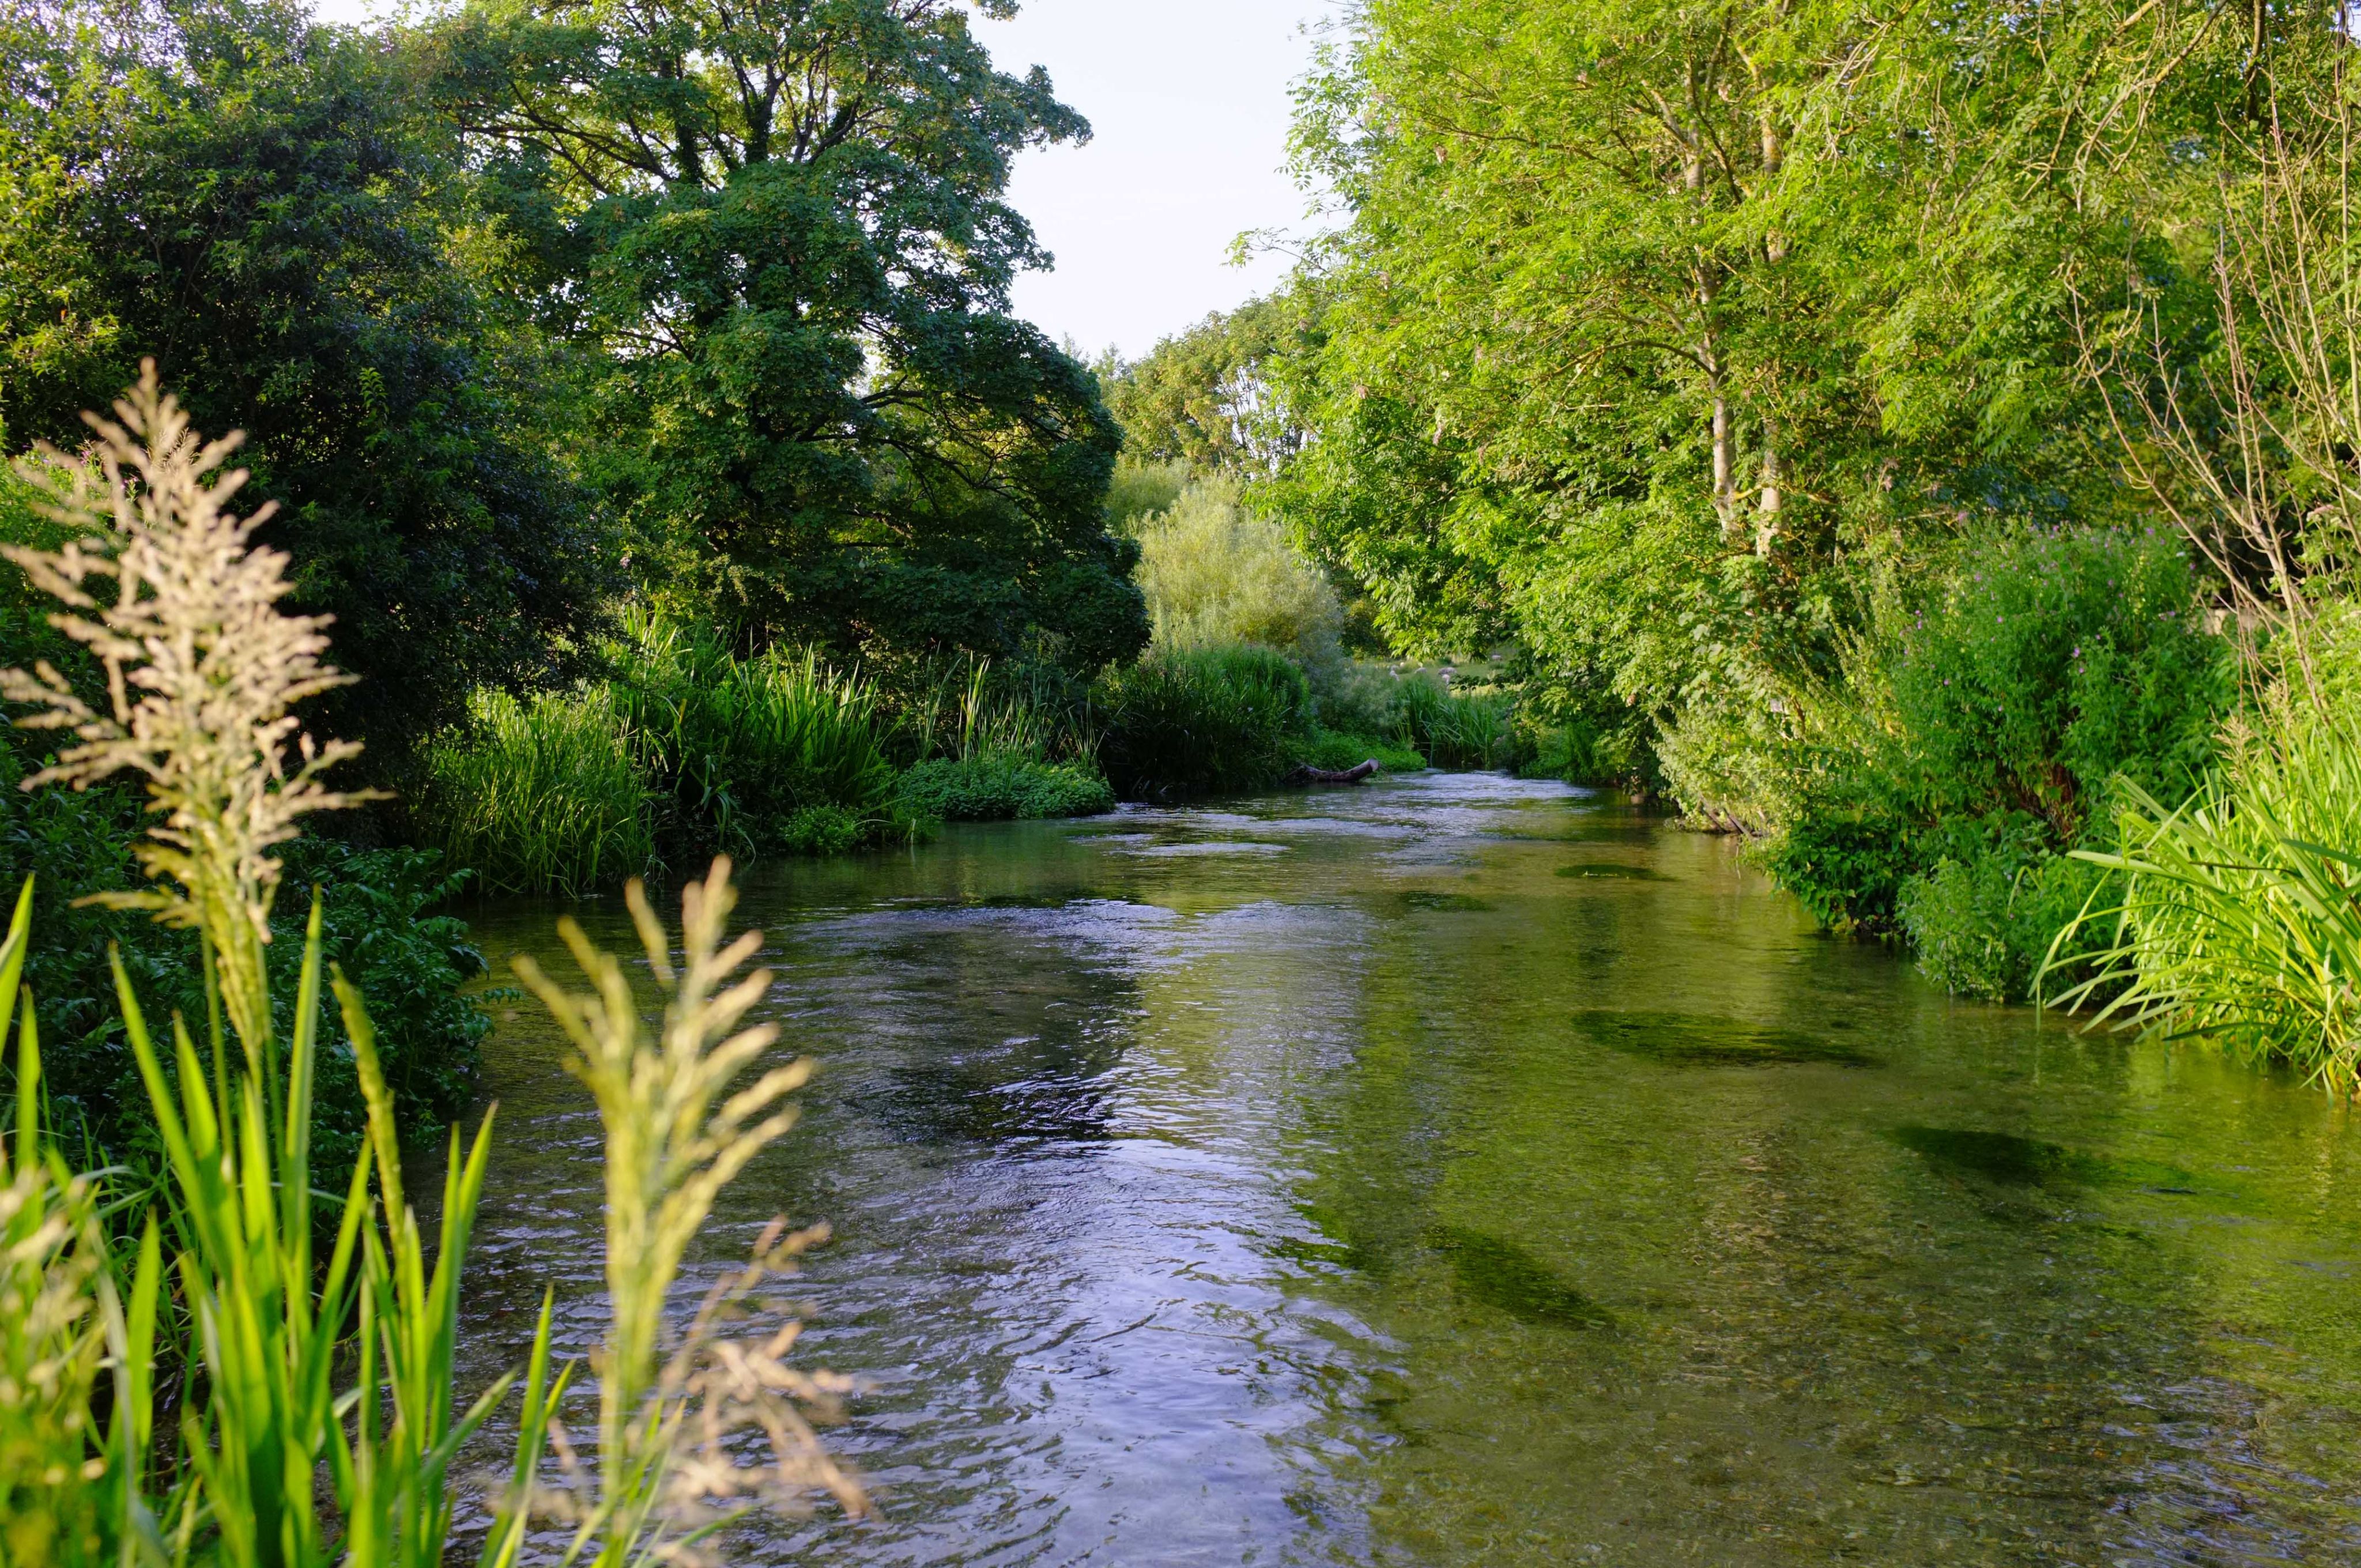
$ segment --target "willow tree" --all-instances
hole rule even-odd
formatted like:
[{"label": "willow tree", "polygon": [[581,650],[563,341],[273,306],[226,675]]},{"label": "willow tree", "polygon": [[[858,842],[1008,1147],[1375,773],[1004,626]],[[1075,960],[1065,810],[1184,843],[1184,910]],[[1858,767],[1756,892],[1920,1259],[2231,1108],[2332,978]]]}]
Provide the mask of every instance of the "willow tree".
[{"label": "willow tree", "polygon": [[431,53],[437,98],[503,204],[504,232],[538,269],[533,302],[548,330],[577,347],[586,368],[595,478],[633,523],[645,565],[665,566],[755,643],[792,636],[889,652],[1037,650],[1080,668],[1136,652],[1147,631],[1126,545],[1104,532],[1099,508],[1118,440],[1087,371],[1007,311],[1011,279],[1049,259],[1004,196],[1012,157],[1024,148],[1088,135],[1038,69],[1024,78],[999,71],[949,0],[478,0],[434,31]]},{"label": "willow tree", "polygon": [[1320,303],[1320,333],[1283,376],[1290,409],[1316,435],[1279,487],[1287,511],[1370,589],[1398,640],[1411,644],[1513,637],[1561,682],[1667,715],[1741,673],[1801,681],[1829,675],[1889,570],[1988,527],[2103,518],[2120,510],[2112,435],[2080,364],[2078,328],[2186,283],[2172,237],[2195,210],[2245,104],[2252,60],[2301,17],[2203,4],[1911,6],[1680,0],[1375,0],[1301,93],[1298,153],[1349,216],[1297,287]]}]

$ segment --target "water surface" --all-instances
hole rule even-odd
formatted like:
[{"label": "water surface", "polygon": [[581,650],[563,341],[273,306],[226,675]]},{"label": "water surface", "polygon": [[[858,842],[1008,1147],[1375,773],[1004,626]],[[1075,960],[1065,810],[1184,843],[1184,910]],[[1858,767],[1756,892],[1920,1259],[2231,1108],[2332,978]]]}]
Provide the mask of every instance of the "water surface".
[{"label": "water surface", "polygon": [[[836,1226],[796,1287],[817,1309],[810,1355],[871,1384],[831,1442],[873,1486],[884,1517],[773,1524],[733,1550],[740,1561],[880,1564],[2240,1563],[2361,1562],[2361,1234],[2348,1115],[2290,1081],[1946,998],[1887,951],[1825,938],[1718,839],[1679,831],[1603,797],[1488,775],[1421,775],[1364,787],[1073,822],[970,828],[895,855],[758,869],[741,907],[780,977],[766,1008],[821,1066],[799,1130],[740,1179],[710,1228],[700,1267],[730,1262],[774,1213]],[[598,1129],[535,1006],[508,1003],[488,1060],[503,1126],[470,1279],[467,1387],[519,1359],[544,1283],[557,1285],[570,1346],[597,1340]],[[544,907],[480,915],[488,949],[555,954]],[[610,946],[631,946],[618,905],[576,911]]]}]

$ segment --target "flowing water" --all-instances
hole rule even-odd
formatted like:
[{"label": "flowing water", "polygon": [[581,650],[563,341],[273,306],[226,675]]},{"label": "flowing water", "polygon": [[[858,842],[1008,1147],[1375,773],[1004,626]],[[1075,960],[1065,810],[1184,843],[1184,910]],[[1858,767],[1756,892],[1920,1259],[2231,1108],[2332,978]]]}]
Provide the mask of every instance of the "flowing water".
[{"label": "flowing water", "polygon": [[[807,1356],[868,1381],[830,1444],[868,1478],[883,1519],[772,1523],[733,1547],[737,1561],[874,1564],[2210,1563],[2361,1562],[2361,1129],[2315,1093],[2191,1050],[2081,1037],[2030,1013],[1952,1002],[1887,951],[1822,937],[1720,839],[1678,831],[1608,798],[1488,775],[1424,775],[1340,791],[1071,822],[971,828],[895,855],[758,870],[741,905],[780,977],[766,1009],[821,1066],[800,1128],[729,1190],[699,1262],[719,1268],[774,1213],[836,1227],[796,1286],[817,1311]],[[502,1130],[470,1279],[468,1387],[520,1358],[544,1283],[555,1283],[570,1346],[597,1338],[598,1129],[536,1003],[508,1003],[488,1058]],[[555,953],[546,908],[481,916],[489,950]],[[618,906],[577,911],[609,946],[632,946]]]}]

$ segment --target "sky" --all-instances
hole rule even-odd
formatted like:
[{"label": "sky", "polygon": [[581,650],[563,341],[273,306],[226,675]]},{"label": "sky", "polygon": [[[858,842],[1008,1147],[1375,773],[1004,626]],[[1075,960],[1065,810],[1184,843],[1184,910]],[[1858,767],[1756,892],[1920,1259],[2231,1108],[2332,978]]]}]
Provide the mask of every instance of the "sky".
[{"label": "sky", "polygon": [[1233,239],[1249,229],[1303,230],[1306,198],[1283,170],[1292,82],[1309,67],[1314,38],[1305,31],[1336,14],[1332,0],[1027,0],[1015,19],[974,24],[1004,71],[1046,65],[1060,97],[1093,122],[1089,144],[1035,150],[1019,160],[1009,196],[1057,259],[1055,270],[1021,279],[1014,298],[1017,313],[1092,355],[1110,345],[1137,359],[1159,339],[1277,284],[1289,258],[1267,253],[1236,269],[1226,264]]},{"label": "sky", "polygon": [[[1004,71],[1046,66],[1060,97],[1092,121],[1091,142],[1030,151],[1017,161],[1009,197],[1056,259],[1055,270],[1024,276],[1015,289],[1016,312],[1090,356],[1110,346],[1132,359],[1213,312],[1229,309],[1279,283],[1290,262],[1282,254],[1261,254],[1241,268],[1227,264],[1233,240],[1248,230],[1303,231],[1306,199],[1283,171],[1292,83],[1309,66],[1315,38],[1307,30],[1337,15],[1338,0],[1024,0],[1016,17],[999,22],[975,16],[972,25]],[[361,23],[393,8],[381,0],[314,0],[323,19]]]}]

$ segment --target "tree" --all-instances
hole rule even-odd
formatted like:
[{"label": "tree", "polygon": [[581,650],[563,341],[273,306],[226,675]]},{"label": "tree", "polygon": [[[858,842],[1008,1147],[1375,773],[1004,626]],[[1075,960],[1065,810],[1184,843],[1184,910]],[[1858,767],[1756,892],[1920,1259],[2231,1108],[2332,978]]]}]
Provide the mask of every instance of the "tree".
[{"label": "tree", "polygon": [[1119,440],[1087,370],[1006,310],[1010,280],[1049,259],[1002,194],[1016,151],[1088,134],[1038,69],[1024,79],[999,72],[948,0],[480,0],[433,32],[429,46],[435,92],[540,267],[529,300],[540,321],[584,354],[599,446],[596,476],[675,589],[714,605],[748,644],[806,639],[880,653],[1040,653],[1078,670],[1132,656],[1146,641],[1145,608],[1126,576],[1137,553],[1105,532],[1099,510]]},{"label": "tree", "polygon": [[374,765],[397,765],[404,743],[458,716],[469,686],[542,679],[596,614],[611,555],[582,496],[550,454],[524,382],[534,362],[491,309],[466,255],[468,187],[421,117],[389,50],[357,35],[315,26],[286,0],[127,1],[18,6],[0,21],[0,427],[8,444],[82,444],[82,409],[104,409],[151,355],[205,433],[247,430],[254,493],[281,504],[267,539],[293,556],[297,608],[334,613],[339,660],[366,679],[326,721],[375,741]]},{"label": "tree", "polygon": [[1124,429],[1127,454],[1147,462],[1186,463],[1195,468],[1243,477],[1268,477],[1301,449],[1304,432],[1289,417],[1273,378],[1274,360],[1296,348],[1305,324],[1300,300],[1285,292],[1249,302],[1230,313],[1216,313],[1183,333],[1161,341],[1137,364],[1111,364],[1104,377],[1110,408]]},{"label": "tree", "polygon": [[1371,0],[1354,36],[1304,89],[1296,137],[1301,162],[1350,215],[1297,288],[1321,300],[1319,330],[1279,369],[1282,397],[1313,434],[1273,495],[1328,555],[1365,580],[1397,639],[1426,644],[1489,629],[1514,633],[1551,678],[1673,715],[1708,692],[1832,680],[1873,598],[1966,532],[2122,516],[2113,441],[2077,350],[2076,316],[2103,319],[2187,284],[2173,236],[2247,96],[2254,49],[2312,24],[2276,11],[2244,31],[2227,5],[1910,8],[1653,0]]}]

